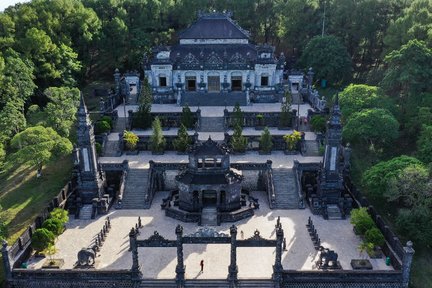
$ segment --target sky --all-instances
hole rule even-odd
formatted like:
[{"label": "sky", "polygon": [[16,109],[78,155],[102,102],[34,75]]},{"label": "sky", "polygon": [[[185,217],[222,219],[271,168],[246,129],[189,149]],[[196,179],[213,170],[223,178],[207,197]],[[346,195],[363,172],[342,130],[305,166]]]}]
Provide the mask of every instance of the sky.
[{"label": "sky", "polygon": [[3,12],[5,8],[6,8],[17,3],[28,2],[31,0],[0,0],[0,12]]}]

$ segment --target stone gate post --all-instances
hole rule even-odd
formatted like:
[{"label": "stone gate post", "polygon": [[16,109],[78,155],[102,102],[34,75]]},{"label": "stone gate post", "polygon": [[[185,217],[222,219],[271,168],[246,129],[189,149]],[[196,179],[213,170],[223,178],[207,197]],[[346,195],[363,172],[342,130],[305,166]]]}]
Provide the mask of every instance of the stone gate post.
[{"label": "stone gate post", "polygon": [[410,273],[413,256],[415,252],[413,248],[413,243],[409,240],[404,248],[404,254],[402,262],[402,268],[403,286],[404,288],[408,288],[409,284]]},{"label": "stone gate post", "polygon": [[281,287],[282,277],[282,271],[283,269],[281,261],[282,259],[282,249],[284,234],[281,224],[276,227],[276,248],[275,263],[273,267],[273,280],[275,284],[275,288],[277,288]]},{"label": "stone gate post", "polygon": [[130,249],[132,253],[132,265],[131,270],[134,274],[138,276],[140,273],[140,267],[138,259],[137,234],[134,228],[132,228],[129,234],[130,245]]},{"label": "stone gate post", "polygon": [[175,232],[177,237],[176,241],[177,249],[177,256],[176,277],[176,283],[178,288],[180,288],[184,287],[185,273],[185,269],[183,255],[183,241],[182,237],[183,233],[183,227],[179,225],[176,228]]},{"label": "stone gate post", "polygon": [[8,247],[7,249],[8,243],[4,240],[3,240],[1,253],[2,255],[3,265],[5,272],[6,280],[10,280],[12,276],[12,273],[10,261]]},{"label": "stone gate post", "polygon": [[236,287],[237,277],[238,273],[238,269],[236,261],[236,256],[237,238],[236,240],[237,234],[237,227],[233,225],[232,225],[230,229],[231,240],[230,259],[229,272],[228,279],[230,282],[230,287]]}]

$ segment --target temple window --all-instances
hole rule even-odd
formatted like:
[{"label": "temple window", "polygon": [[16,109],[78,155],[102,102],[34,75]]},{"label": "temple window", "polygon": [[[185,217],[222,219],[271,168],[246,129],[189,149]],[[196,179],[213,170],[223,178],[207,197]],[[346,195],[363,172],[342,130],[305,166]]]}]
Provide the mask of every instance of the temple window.
[{"label": "temple window", "polygon": [[268,86],[269,84],[269,77],[267,76],[261,76],[261,86]]},{"label": "temple window", "polygon": [[194,76],[187,76],[186,79],[186,87],[187,91],[196,91],[196,77]]}]

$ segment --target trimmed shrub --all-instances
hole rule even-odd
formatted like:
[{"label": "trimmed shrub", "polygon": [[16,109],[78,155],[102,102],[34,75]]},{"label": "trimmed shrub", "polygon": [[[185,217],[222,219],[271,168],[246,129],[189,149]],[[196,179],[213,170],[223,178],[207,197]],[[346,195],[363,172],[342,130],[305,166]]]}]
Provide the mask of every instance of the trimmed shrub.
[{"label": "trimmed shrub", "polygon": [[38,252],[40,252],[48,248],[49,246],[54,244],[55,236],[52,232],[44,228],[39,228],[41,229],[36,229],[32,236],[31,245],[32,248]]},{"label": "trimmed shrub", "polygon": [[194,127],[194,119],[193,114],[190,109],[188,105],[187,105],[182,108],[182,112],[180,120],[181,124],[183,124],[186,128],[190,129]]},{"label": "trimmed shrub", "polygon": [[268,128],[269,127],[265,127],[263,133],[261,134],[260,141],[260,150],[265,153],[270,153],[272,149],[273,145],[272,141],[272,137]]},{"label": "trimmed shrub", "polygon": [[322,115],[315,115],[311,117],[310,124],[313,131],[318,132],[325,133],[326,131],[326,117]]},{"label": "trimmed shrub", "polygon": [[188,134],[185,125],[181,124],[180,129],[179,129],[177,134],[177,138],[173,140],[173,145],[175,149],[179,152],[186,152],[186,151],[191,143],[192,142],[191,139]]},{"label": "trimmed shrub", "polygon": [[68,211],[64,209],[60,208],[54,208],[53,211],[50,212],[50,216],[51,218],[60,220],[62,224],[66,224],[69,220]]},{"label": "trimmed shrub", "polygon": [[365,235],[365,239],[368,243],[372,243],[375,246],[380,246],[384,245],[385,241],[384,235],[381,232],[378,228],[374,227],[366,231]]},{"label": "trimmed shrub", "polygon": [[134,151],[136,148],[139,138],[136,134],[130,131],[125,130],[123,136],[123,140],[125,141],[125,145],[128,151]]},{"label": "trimmed shrub", "polygon": [[99,120],[107,122],[110,126],[112,129],[113,125],[112,118],[109,116],[104,116]]},{"label": "trimmed shrub", "polygon": [[95,124],[95,134],[100,134],[109,132],[111,129],[111,127],[109,123],[105,121],[97,121]]},{"label": "trimmed shrub", "polygon": [[64,230],[64,225],[61,220],[54,218],[50,218],[43,222],[42,227],[53,233],[55,236],[59,236]]},{"label": "trimmed shrub", "polygon": [[351,218],[350,222],[354,225],[356,231],[362,235],[363,235],[370,229],[375,227],[375,224],[373,220],[367,211],[366,207],[362,207],[357,209],[353,209],[351,212]]},{"label": "trimmed shrub", "polygon": [[287,146],[287,150],[292,151],[296,150],[297,144],[301,139],[301,133],[298,131],[294,130],[293,133],[282,136],[285,141]]},{"label": "trimmed shrub", "polygon": [[233,135],[231,139],[231,143],[232,149],[236,152],[245,152],[246,149],[248,144],[248,139],[244,136],[242,134],[242,128],[240,125],[236,125],[234,129],[234,131]]},{"label": "trimmed shrub", "polygon": [[154,152],[159,153],[164,151],[165,149],[166,144],[166,140],[163,134],[160,121],[158,117],[156,117],[152,124],[153,132],[150,138],[151,149],[153,153]]}]

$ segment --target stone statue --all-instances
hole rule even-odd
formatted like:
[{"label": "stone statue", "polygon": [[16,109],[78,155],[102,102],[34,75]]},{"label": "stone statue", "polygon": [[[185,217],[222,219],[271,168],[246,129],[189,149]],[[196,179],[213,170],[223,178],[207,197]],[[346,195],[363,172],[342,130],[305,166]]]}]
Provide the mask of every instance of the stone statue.
[{"label": "stone statue", "polygon": [[84,248],[79,251],[77,256],[78,258],[78,265],[81,266],[91,266],[95,264],[95,262],[96,252],[94,248]]},{"label": "stone statue", "polygon": [[338,254],[332,250],[325,248],[321,245],[319,248],[320,253],[318,261],[317,260],[316,265],[319,269],[323,269],[330,268],[335,269],[339,268],[339,265],[337,260],[338,258]]}]

